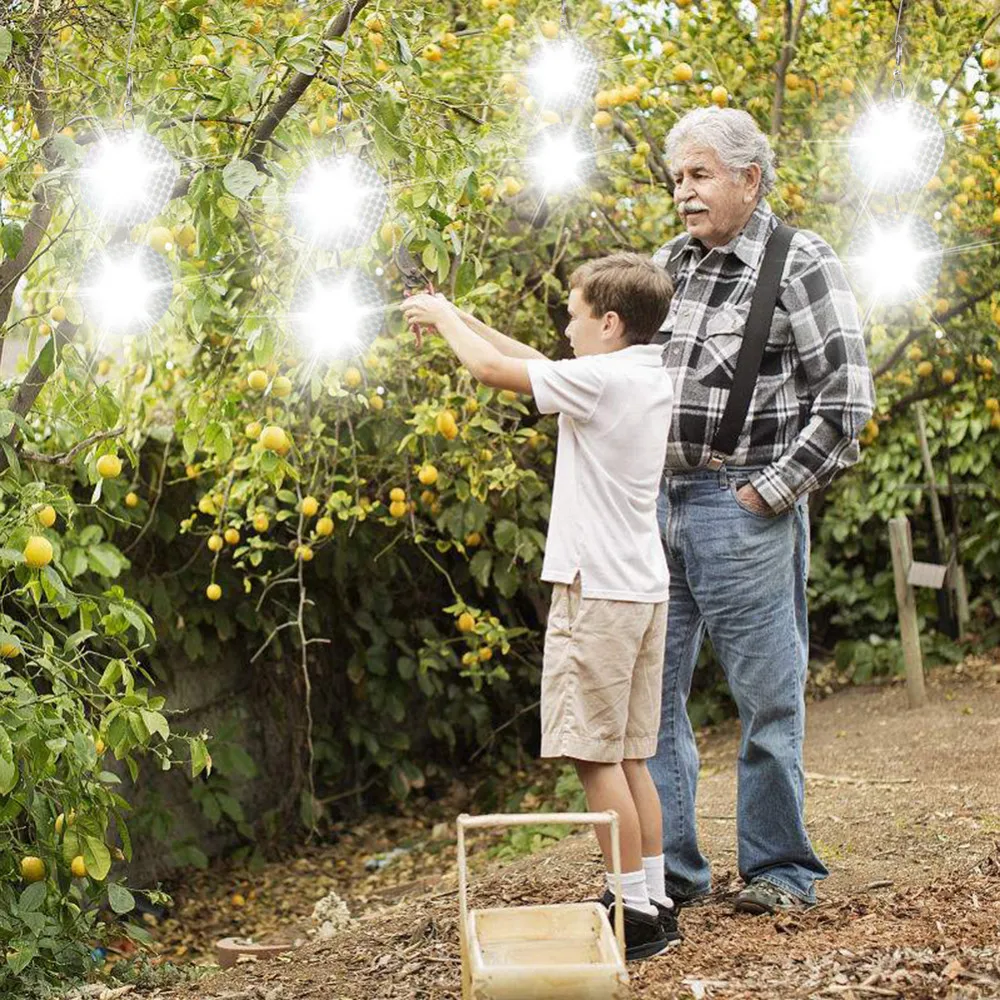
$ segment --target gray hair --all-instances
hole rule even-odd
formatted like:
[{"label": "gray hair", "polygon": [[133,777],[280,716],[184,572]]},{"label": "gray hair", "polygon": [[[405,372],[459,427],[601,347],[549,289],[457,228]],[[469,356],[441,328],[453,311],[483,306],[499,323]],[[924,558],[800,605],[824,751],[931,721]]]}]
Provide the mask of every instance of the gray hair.
[{"label": "gray hair", "polygon": [[710,106],[693,110],[684,115],[670,131],[666,139],[666,151],[668,162],[672,164],[681,146],[696,145],[714,150],[724,165],[732,171],[745,171],[753,164],[757,164],[762,172],[758,195],[764,197],[774,188],[776,177],[773,151],[767,138],[750,114],[739,109]]}]

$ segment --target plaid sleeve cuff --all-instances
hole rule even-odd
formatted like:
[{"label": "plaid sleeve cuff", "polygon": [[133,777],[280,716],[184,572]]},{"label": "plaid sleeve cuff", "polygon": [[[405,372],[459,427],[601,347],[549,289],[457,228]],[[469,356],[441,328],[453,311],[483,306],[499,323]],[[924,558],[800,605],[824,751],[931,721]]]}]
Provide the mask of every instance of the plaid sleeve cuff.
[{"label": "plaid sleeve cuff", "polygon": [[751,483],[775,514],[781,514],[793,506],[797,498],[795,492],[772,465],[766,468],[750,480]]}]

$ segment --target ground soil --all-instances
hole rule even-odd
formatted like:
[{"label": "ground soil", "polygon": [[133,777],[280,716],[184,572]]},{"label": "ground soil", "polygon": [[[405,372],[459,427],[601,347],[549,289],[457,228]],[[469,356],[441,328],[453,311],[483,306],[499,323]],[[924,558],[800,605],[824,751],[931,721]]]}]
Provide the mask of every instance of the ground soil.
[{"label": "ground soil", "polygon": [[[698,809],[702,848],[713,862],[717,888],[709,904],[682,911],[683,945],[666,955],[630,966],[632,997],[645,999],[704,998],[715,1000],[818,998],[925,1000],[1000,999],[1000,656],[993,654],[929,673],[927,708],[909,711],[901,684],[845,690],[810,706],[806,752],[808,822],[816,848],[832,874],[819,888],[820,904],[807,912],[773,918],[735,916],[729,898],[737,888],[734,823],[736,725],[724,726],[704,740]],[[287,934],[306,935],[312,902],[337,887],[359,920],[332,940],[310,939],[302,948],[277,961],[247,963],[189,986],[133,992],[130,996],[163,1000],[432,1000],[460,997],[453,842],[440,826],[427,832],[423,863],[411,862],[406,881],[379,889],[393,868],[352,878],[350,864],[318,850],[303,855],[297,863],[246,876],[243,884],[229,871],[214,891],[228,893],[244,884],[254,896],[225,927],[206,907],[203,944],[225,933],[275,932],[270,896],[281,884]],[[474,905],[521,905],[592,897],[602,885],[594,836],[581,833],[531,855],[500,863],[481,852],[475,880]],[[161,933],[197,942],[192,905],[181,906]],[[176,955],[192,946],[170,944]]]}]

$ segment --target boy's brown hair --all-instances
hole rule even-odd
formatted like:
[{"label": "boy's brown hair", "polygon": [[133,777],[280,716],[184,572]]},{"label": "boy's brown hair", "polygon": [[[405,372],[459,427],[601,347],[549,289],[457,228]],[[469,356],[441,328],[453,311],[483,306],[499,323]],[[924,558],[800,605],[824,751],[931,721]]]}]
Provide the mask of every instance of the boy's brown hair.
[{"label": "boy's brown hair", "polygon": [[667,314],[674,289],[672,280],[664,269],[656,265],[649,256],[631,252],[618,252],[602,258],[588,261],[576,268],[570,277],[570,288],[579,288],[583,298],[590,308],[592,316],[599,317],[608,312],[615,312],[623,321],[625,328],[624,339],[628,345],[648,344],[660,328]]}]

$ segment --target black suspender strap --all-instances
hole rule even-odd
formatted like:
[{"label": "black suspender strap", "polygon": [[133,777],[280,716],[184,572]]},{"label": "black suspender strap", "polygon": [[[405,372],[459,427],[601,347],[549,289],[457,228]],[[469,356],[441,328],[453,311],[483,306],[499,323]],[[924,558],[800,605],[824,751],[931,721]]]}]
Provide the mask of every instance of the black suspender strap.
[{"label": "black suspender strap", "polygon": [[779,293],[779,286],[794,229],[784,224],[779,224],[768,239],[752,300],[730,392],[721,420],[712,442],[712,460],[709,467],[717,467],[734,452],[747,417]]}]

